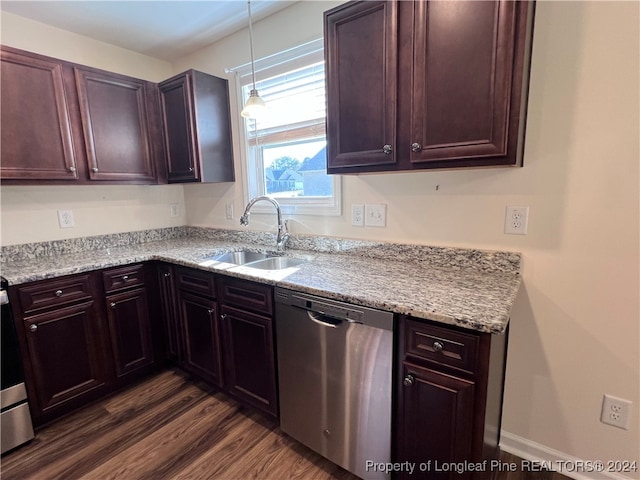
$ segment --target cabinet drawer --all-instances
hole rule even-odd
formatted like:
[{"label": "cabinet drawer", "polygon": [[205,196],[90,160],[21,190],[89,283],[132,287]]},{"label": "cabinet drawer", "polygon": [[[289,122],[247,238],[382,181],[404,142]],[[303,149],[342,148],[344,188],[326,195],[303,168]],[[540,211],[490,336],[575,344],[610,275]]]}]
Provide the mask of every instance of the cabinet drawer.
[{"label": "cabinet drawer", "polygon": [[90,299],[92,295],[91,275],[76,275],[66,278],[44,281],[34,284],[17,288],[23,312],[24,314],[44,309],[52,308],[83,300]]},{"label": "cabinet drawer", "polygon": [[241,280],[229,277],[220,277],[219,282],[219,286],[220,302],[223,304],[236,306],[246,310],[250,310],[271,315],[273,311],[273,302],[272,287],[265,285],[249,281]]},{"label": "cabinet drawer", "polygon": [[479,337],[473,334],[469,334],[408,319],[404,319],[406,323],[405,334],[405,352],[407,356],[426,360],[430,362],[448,366],[467,373],[475,374],[478,368]]},{"label": "cabinet drawer", "polygon": [[144,265],[140,264],[136,264],[107,270],[102,272],[105,293],[108,293],[124,289],[143,285],[145,281],[144,276]]},{"label": "cabinet drawer", "polygon": [[203,295],[208,297],[215,298],[215,276],[211,273],[192,269],[178,268],[176,271],[177,285],[179,289]]}]

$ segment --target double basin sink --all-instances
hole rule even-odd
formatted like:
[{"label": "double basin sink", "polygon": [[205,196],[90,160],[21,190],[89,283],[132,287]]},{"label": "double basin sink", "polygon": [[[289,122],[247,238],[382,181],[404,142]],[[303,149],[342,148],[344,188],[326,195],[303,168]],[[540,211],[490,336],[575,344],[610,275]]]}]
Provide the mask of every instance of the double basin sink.
[{"label": "double basin sink", "polygon": [[307,262],[305,260],[283,256],[276,256],[264,253],[243,250],[241,251],[229,252],[204,259],[203,262],[216,262],[226,264],[230,264],[234,266],[244,266],[262,270],[281,270],[297,266]]}]

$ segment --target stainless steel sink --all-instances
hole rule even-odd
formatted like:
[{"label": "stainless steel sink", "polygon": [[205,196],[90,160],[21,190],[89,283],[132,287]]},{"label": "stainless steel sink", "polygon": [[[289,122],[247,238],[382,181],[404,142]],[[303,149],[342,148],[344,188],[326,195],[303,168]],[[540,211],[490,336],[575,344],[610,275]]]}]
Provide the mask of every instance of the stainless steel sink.
[{"label": "stainless steel sink", "polygon": [[303,264],[305,260],[295,258],[287,257],[269,257],[262,260],[251,262],[250,264],[246,264],[247,267],[266,270],[279,270],[296,266]]},{"label": "stainless steel sink", "polygon": [[245,264],[268,258],[268,255],[264,253],[248,251],[242,250],[244,251],[229,252],[216,256],[205,258],[202,262],[212,261],[237,265],[245,265]]}]

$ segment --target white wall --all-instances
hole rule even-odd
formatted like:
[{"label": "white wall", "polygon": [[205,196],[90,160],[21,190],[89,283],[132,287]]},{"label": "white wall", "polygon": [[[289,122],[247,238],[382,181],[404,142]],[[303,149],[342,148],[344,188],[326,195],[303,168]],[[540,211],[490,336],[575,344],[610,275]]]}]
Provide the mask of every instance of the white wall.
[{"label": "white wall", "polygon": [[[346,216],[335,218],[305,216],[292,218],[292,231],[417,243],[520,251],[524,254],[523,289],[513,310],[503,422],[504,430],[527,440],[584,460],[639,459],[639,292],[639,105],[639,4],[635,2],[537,2],[524,168],[447,171],[343,177],[344,212],[349,212],[351,203],[387,203],[389,225],[385,228],[353,228]],[[335,3],[302,2],[255,25],[257,58],[321,36],[321,12]],[[224,203],[234,203],[236,213],[243,208],[244,198],[241,181],[233,185],[186,185],[185,192],[189,225],[237,227],[237,220],[225,221]],[[177,70],[193,67],[215,74],[248,61],[248,36],[245,30],[182,60]],[[631,430],[625,431],[599,423],[602,394],[608,393],[634,401]],[[527,205],[531,207],[528,236],[502,234],[505,205]],[[273,215],[256,215],[252,228],[273,230]],[[237,178],[241,179],[240,144],[236,142]]]},{"label": "white wall", "polygon": [[[107,186],[101,185],[79,186],[3,186],[0,190],[2,214],[0,228],[2,245],[25,243],[182,225],[185,224],[184,194],[181,185],[161,186]],[[152,81],[160,81],[173,75],[173,69],[170,63],[143,55],[7,13],[1,12],[1,44],[10,46],[98,68]],[[58,227],[57,209],[73,210],[76,227],[64,229]],[[170,217],[169,207],[173,203],[178,204],[179,217]]]},{"label": "white wall", "polygon": [[[344,177],[344,205],[381,202],[388,204],[388,228],[355,228],[346,218],[294,217],[293,231],[418,243],[520,251],[524,254],[523,287],[512,316],[503,422],[504,431],[585,460],[638,459],[640,386],[639,179],[639,4],[635,2],[537,2],[525,161],[524,168],[448,171]],[[244,207],[238,130],[234,133],[237,179],[235,184],[156,187],[100,187],[48,191],[57,187],[34,187],[33,195],[24,187],[2,188],[3,245],[8,228],[12,239],[35,239],[67,233],[50,224],[38,231],[60,205],[88,205],[79,218],[107,218],[90,224],[93,231],[169,222],[162,214],[164,197],[164,188],[179,200],[183,188],[188,224],[237,228],[238,220],[225,221],[224,203],[233,203],[236,213]],[[321,36],[321,12],[337,2],[301,2],[255,25],[256,55],[260,57]],[[172,74],[191,67],[218,75],[249,60],[247,31],[229,37],[174,64]],[[599,423],[601,396],[605,392],[634,401],[631,430],[625,431]],[[64,58],[78,48],[69,40],[42,50],[43,44],[56,36],[46,27],[22,34],[16,21],[12,38],[16,46]],[[502,233],[505,205],[529,205],[531,210],[528,236],[509,236]],[[114,56],[116,68],[135,67],[137,55],[123,51]],[[160,79],[167,76],[164,67],[142,67],[137,76]],[[273,229],[273,215],[252,216],[252,228]],[[91,50],[107,48],[85,38],[80,43],[90,65]],[[140,211],[122,223],[122,216],[129,208],[128,195]],[[100,201],[100,188],[115,195]]]}]

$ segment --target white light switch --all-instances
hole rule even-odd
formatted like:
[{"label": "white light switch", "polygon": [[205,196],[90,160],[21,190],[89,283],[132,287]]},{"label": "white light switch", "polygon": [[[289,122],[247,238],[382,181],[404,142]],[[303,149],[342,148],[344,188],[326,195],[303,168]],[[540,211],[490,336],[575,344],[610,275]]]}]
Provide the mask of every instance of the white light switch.
[{"label": "white light switch", "polygon": [[365,226],[386,227],[386,204],[365,204]]}]

